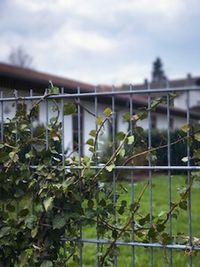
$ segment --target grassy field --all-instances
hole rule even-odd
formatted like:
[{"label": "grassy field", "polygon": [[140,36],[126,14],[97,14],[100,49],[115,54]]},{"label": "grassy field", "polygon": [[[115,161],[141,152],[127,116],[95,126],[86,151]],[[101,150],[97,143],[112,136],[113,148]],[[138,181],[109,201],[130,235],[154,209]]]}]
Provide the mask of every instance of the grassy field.
[{"label": "grassy field", "polygon": [[[168,179],[166,175],[156,176],[153,180],[152,194],[153,196],[153,213],[157,214],[162,211],[167,211],[168,207]],[[192,192],[192,230],[194,236],[199,237],[200,235],[200,204],[199,202],[200,188],[196,187],[193,187]],[[83,249],[83,266],[91,267],[96,266],[96,244],[84,244]],[[150,266],[150,253],[148,248],[138,247],[135,250],[135,267],[143,267]],[[173,235],[179,232],[188,233],[188,218],[187,211],[181,210],[181,214],[177,220],[172,219]],[[131,247],[120,246],[120,253],[118,259],[118,267],[126,267],[133,266],[131,261],[132,257],[132,251]],[[168,251],[163,249],[153,249],[154,262],[153,267],[164,267],[169,265],[166,255],[168,254]],[[185,251],[173,250],[173,266],[178,266],[182,267],[187,266],[188,261],[188,257]],[[185,177],[176,175],[172,177],[172,201],[176,201],[179,197],[177,189],[185,184]],[[144,195],[142,199],[141,207],[143,211],[147,213],[149,210],[149,191],[147,190]],[[126,200],[130,203],[131,196],[131,186],[129,182],[121,182],[122,185],[127,188],[127,193],[124,192],[122,198]],[[95,238],[95,228],[88,228],[83,231],[84,237],[91,238]],[[134,189],[136,197],[144,186],[145,181],[135,183]],[[193,267],[200,267],[200,253],[198,253],[193,256]],[[74,267],[77,265],[70,263],[70,267]],[[117,186],[120,187],[120,182],[118,182]]]}]

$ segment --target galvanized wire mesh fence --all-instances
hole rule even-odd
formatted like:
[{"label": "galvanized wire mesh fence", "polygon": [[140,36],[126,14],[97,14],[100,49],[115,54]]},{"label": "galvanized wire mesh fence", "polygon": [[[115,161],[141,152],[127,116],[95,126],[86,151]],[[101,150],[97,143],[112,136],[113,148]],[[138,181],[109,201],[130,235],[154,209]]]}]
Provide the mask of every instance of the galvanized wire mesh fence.
[{"label": "galvanized wire mesh fence", "polygon": [[[89,112],[84,108],[85,102],[89,103],[89,109],[93,116],[84,119],[90,119],[92,127],[98,131],[98,126],[95,122],[95,118],[99,116],[102,110],[101,106],[109,106],[112,110],[112,132],[111,136],[112,144],[112,153],[116,152],[116,132],[121,130],[118,122],[119,116],[118,112],[122,109],[130,113],[130,123],[132,123],[132,116],[135,115],[139,106],[146,105],[147,115],[146,126],[148,133],[148,140],[147,149],[152,150],[152,102],[159,96],[165,96],[165,104],[161,105],[164,123],[167,133],[166,151],[167,155],[167,161],[165,166],[157,166],[149,156],[148,160],[148,164],[144,166],[138,165],[117,165],[113,168],[111,185],[113,190],[113,203],[115,204],[117,200],[116,190],[117,184],[117,172],[121,170],[127,170],[131,189],[130,200],[130,204],[135,202],[136,171],[148,172],[149,206],[149,226],[153,225],[153,179],[155,171],[167,173],[168,185],[168,212],[172,207],[172,172],[175,170],[180,170],[187,173],[187,184],[190,185],[191,181],[191,171],[200,171],[200,167],[192,164],[191,159],[190,146],[188,142],[187,147],[187,166],[175,166],[171,164],[171,142],[170,137],[171,127],[171,118],[180,116],[185,123],[189,125],[193,119],[198,125],[198,114],[191,111],[191,107],[190,103],[191,97],[190,92],[200,92],[200,88],[196,87],[188,88],[170,88],[168,84],[164,89],[153,89],[149,88],[140,90],[131,86],[129,91],[117,91],[115,90],[107,92],[99,92],[95,87],[94,92],[82,93],[81,88],[77,88],[77,93],[71,94],[66,93],[62,87],[60,94],[50,95],[48,97],[40,96],[34,96],[34,92],[30,90],[30,96],[22,97],[15,92],[15,97],[8,97],[4,96],[2,91],[0,100],[1,106],[1,140],[3,143],[4,135],[4,124],[10,115],[4,112],[7,103],[13,103],[17,106],[18,102],[26,103],[31,107],[35,101],[42,99],[41,104],[43,107],[40,111],[40,117],[45,125],[46,129],[46,150],[49,146],[48,133],[48,124],[52,115],[50,111],[50,102],[54,100],[58,101],[59,109],[59,119],[62,125],[61,136],[61,150],[63,166],[65,166],[65,146],[66,138],[71,137],[70,142],[73,142],[73,126],[69,126],[66,134],[66,122],[64,114],[64,105],[66,100],[75,101],[77,103],[77,117],[76,126],[78,133],[78,144],[76,153],[79,157],[79,166],[75,168],[81,168],[81,157],[83,153],[88,153],[84,140],[81,134],[84,134],[84,122],[81,122],[82,115],[81,112]],[[154,250],[158,248],[169,252],[169,259],[168,266],[173,266],[173,251],[177,250],[200,251],[200,245],[193,244],[192,223],[192,198],[190,189],[188,195],[187,223],[188,229],[188,242],[184,244],[169,243],[164,245],[160,243],[155,242],[151,239],[147,242],[140,242],[135,239],[134,224],[131,229],[131,240],[116,240],[113,247],[117,248],[123,246],[127,247],[130,251],[131,258],[129,266],[141,266],[136,263],[136,247],[148,248],[149,258],[149,266],[155,266],[154,255]],[[101,244],[108,245],[112,243],[112,240],[100,239],[97,231],[96,237],[84,237],[84,227],[80,224],[80,234],[78,240],[76,237],[75,242],[80,243],[79,250],[79,261],[78,266],[85,266],[83,253],[87,253],[84,249],[84,245],[89,243],[96,245],[95,254],[96,252],[96,261],[93,266],[100,266],[100,261],[99,256]],[[185,95],[186,102],[182,109],[171,106],[171,93],[175,93],[178,95]],[[102,168],[101,159],[96,157],[93,165],[91,169],[99,170]],[[169,212],[168,230],[169,236],[172,237],[173,227],[172,215]],[[68,251],[66,250],[65,243],[70,241],[67,236],[62,238],[64,249],[65,257],[68,258]],[[187,266],[193,266],[193,254],[189,253]],[[119,255],[115,254],[113,262],[113,266],[119,266]],[[147,96],[141,102],[137,100],[137,96]],[[130,134],[134,136],[134,130],[130,126]],[[117,225],[117,213],[113,219]],[[154,114],[159,114],[159,111],[153,111]],[[97,141],[96,146],[97,151],[99,145]],[[188,138],[190,134],[188,130],[187,134]],[[81,111],[81,107],[83,107],[83,111]],[[83,131],[81,129],[83,123]],[[97,217],[97,225],[98,223],[98,215]],[[80,193],[82,189],[80,186]]]}]

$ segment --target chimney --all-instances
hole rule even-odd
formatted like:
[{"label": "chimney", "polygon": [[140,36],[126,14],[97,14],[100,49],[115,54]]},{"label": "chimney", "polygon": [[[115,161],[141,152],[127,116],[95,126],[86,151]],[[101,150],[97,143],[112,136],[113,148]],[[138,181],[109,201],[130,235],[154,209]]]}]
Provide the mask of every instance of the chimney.
[{"label": "chimney", "polygon": [[146,78],[145,77],[144,81],[145,89],[148,85],[148,79]]}]

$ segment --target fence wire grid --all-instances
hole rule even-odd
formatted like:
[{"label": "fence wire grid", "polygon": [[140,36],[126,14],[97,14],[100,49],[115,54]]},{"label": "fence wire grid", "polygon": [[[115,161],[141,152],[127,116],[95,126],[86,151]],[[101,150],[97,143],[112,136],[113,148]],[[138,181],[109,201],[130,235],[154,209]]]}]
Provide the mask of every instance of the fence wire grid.
[{"label": "fence wire grid", "polygon": [[[101,105],[108,106],[112,109],[113,116],[112,117],[112,151],[116,151],[116,132],[121,130],[116,120],[119,118],[118,111],[125,107],[120,103],[121,99],[126,99],[126,110],[133,116],[138,109],[138,105],[134,100],[139,96],[146,96],[146,100],[147,115],[146,126],[148,134],[148,149],[152,149],[152,115],[157,113],[151,110],[151,105],[157,95],[166,97],[166,102],[161,108],[164,115],[164,122],[167,132],[166,152],[167,154],[167,164],[164,166],[155,165],[149,156],[147,165],[143,166],[139,165],[123,166],[117,165],[113,168],[112,175],[112,187],[114,194],[113,203],[117,202],[116,201],[117,171],[122,170],[129,171],[131,192],[130,196],[130,202],[134,204],[135,196],[135,187],[137,183],[135,171],[143,171],[148,174],[149,214],[149,224],[153,225],[153,176],[155,171],[162,173],[163,172],[167,173],[168,185],[168,210],[171,210],[172,200],[172,172],[176,170],[186,171],[187,175],[187,183],[190,184],[191,180],[191,172],[200,170],[199,166],[193,165],[190,159],[190,146],[187,144],[187,166],[171,165],[171,146],[170,133],[172,129],[171,121],[173,114],[174,107],[170,104],[170,97],[173,92],[178,95],[185,94],[186,104],[184,110],[185,114],[184,116],[185,124],[190,124],[193,114],[190,107],[191,96],[190,95],[191,92],[200,92],[200,87],[193,87],[171,88],[167,84],[166,88],[155,89],[149,87],[145,89],[138,89],[131,85],[130,90],[122,91],[118,91],[113,87],[113,91],[103,92],[99,92],[95,87],[93,92],[82,92],[81,88],[77,88],[77,93],[68,94],[63,87],[59,94],[51,95],[44,99],[43,103],[44,107],[42,116],[46,129],[46,147],[48,150],[48,124],[50,119],[49,104],[50,100],[60,100],[60,120],[62,124],[62,154],[63,166],[65,166],[65,132],[66,122],[64,118],[64,103],[69,100],[78,103],[77,108],[77,115],[76,126],[77,150],[80,160],[83,153],[83,139],[82,135],[84,131],[84,126],[81,121],[82,111],[81,106],[84,101],[89,101],[94,117],[98,117],[100,114],[99,108]],[[124,246],[130,249],[131,259],[131,266],[137,266],[136,261],[136,249],[139,247],[144,249],[145,253],[149,253],[149,266],[154,267],[154,250],[157,249],[167,250],[169,254],[169,261],[167,265],[173,267],[173,252],[177,250],[188,251],[200,251],[200,245],[193,245],[192,220],[192,197],[190,191],[188,195],[188,207],[187,211],[188,243],[182,245],[174,243],[164,245],[153,242],[150,238],[149,242],[139,242],[135,240],[134,228],[132,228],[131,241],[121,240],[117,240],[114,244],[116,248]],[[29,96],[21,96],[16,91],[14,97],[7,97],[5,93],[1,92],[0,99],[1,136],[1,142],[3,142],[4,136],[4,123],[8,115],[4,114],[7,103],[17,103],[21,101],[33,105],[34,102],[45,97],[42,95],[35,95],[32,89]],[[83,257],[84,249],[85,244],[91,244],[96,245],[96,262],[93,266],[99,266],[99,246],[102,244],[108,245],[112,243],[112,240],[100,239],[97,233],[96,238],[84,238],[84,230],[82,225],[80,225],[80,235],[76,242],[80,243],[79,258],[79,262],[78,266],[85,266]],[[170,215],[168,226],[168,231],[170,236],[172,235],[173,225],[172,219]],[[98,170],[102,168],[98,158],[96,158],[95,163],[91,168]],[[191,252],[188,257],[188,262],[187,266],[193,266],[193,256]],[[119,266],[118,256],[116,255],[113,262],[113,266]],[[63,237],[62,242],[64,243],[69,241],[68,237]],[[182,112],[177,107],[177,114]],[[198,115],[195,113],[194,117],[197,119]],[[96,130],[98,130],[98,125],[96,124]],[[65,250],[66,258],[68,252]],[[140,103],[141,107],[145,103]],[[145,248],[148,248],[148,252],[146,252]],[[70,131],[74,131],[71,127]],[[130,130],[133,135],[135,134]]]}]

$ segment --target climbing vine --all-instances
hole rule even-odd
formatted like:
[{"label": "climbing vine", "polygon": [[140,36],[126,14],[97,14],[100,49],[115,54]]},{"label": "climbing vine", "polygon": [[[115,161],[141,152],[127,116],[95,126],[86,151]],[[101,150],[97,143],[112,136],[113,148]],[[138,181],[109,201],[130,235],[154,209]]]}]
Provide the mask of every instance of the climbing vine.
[{"label": "climbing vine", "polygon": [[[59,101],[49,100],[53,103],[55,115],[39,133],[34,132],[32,121],[40,103],[44,101],[51,95],[58,93],[58,89],[52,87],[39,101],[35,102],[29,112],[23,109],[16,112],[15,116],[3,124],[4,132],[3,141],[0,145],[0,267],[52,267],[65,266],[70,261],[79,262],[80,239],[80,228],[95,227],[99,239],[107,239],[111,241],[108,246],[100,245],[98,258],[100,266],[109,266],[116,254],[116,241],[120,239],[130,240],[133,232],[137,241],[147,242],[151,241],[163,244],[168,244],[177,241],[177,236],[169,236],[167,225],[170,217],[177,218],[180,209],[187,210],[187,198],[195,179],[199,179],[197,174],[193,175],[189,183],[181,190],[179,200],[171,205],[170,210],[153,216],[151,225],[149,224],[150,214],[143,214],[140,209],[143,196],[148,186],[148,181],[132,204],[120,198],[120,192],[114,191],[106,177],[115,170],[118,160],[124,159],[122,166],[130,165],[136,157],[143,156],[147,157],[156,156],[156,152],[160,147],[148,149],[139,153],[130,154],[129,147],[134,145],[135,139],[135,133],[142,129],[134,123],[144,118],[148,112],[147,108],[133,116],[128,113],[124,114],[124,120],[131,122],[133,128],[126,133],[118,132],[116,136],[116,148],[105,163],[97,168],[94,167],[99,159],[98,141],[107,123],[111,122],[113,114],[108,106],[100,117],[96,117],[97,128],[91,131],[86,143],[92,156],[81,156],[74,153],[68,156],[63,157],[61,145],[62,141],[62,125],[59,119],[60,112]],[[76,112],[79,102],[66,102],[62,115],[69,116]],[[190,146],[193,139],[200,142],[200,135],[197,130],[191,137],[186,136],[176,142],[190,142]],[[151,109],[154,109],[165,100],[161,99],[152,102]],[[179,243],[188,243],[187,235],[182,234],[179,238]],[[194,150],[192,157],[199,160],[200,156],[199,150]],[[185,125],[181,130],[186,133],[191,132],[191,126]],[[197,238],[192,241],[199,245],[199,239]]]}]

